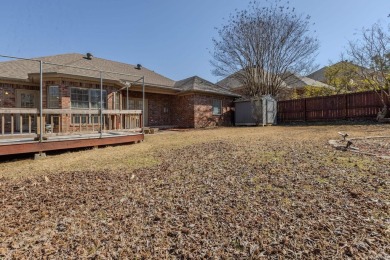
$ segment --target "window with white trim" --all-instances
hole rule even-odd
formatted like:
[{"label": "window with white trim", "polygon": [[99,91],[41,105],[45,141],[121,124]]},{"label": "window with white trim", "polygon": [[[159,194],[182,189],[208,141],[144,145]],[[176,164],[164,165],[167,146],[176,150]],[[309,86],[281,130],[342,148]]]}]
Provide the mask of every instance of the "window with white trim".
[{"label": "window with white trim", "polygon": [[88,89],[75,88],[71,88],[71,108],[89,108],[89,98]]},{"label": "window with white trim", "polygon": [[60,94],[59,87],[57,86],[49,86],[48,91],[48,108],[60,108]]},{"label": "window with white trim", "polygon": [[[99,109],[100,107],[100,89],[87,89],[71,87],[71,108],[84,109]],[[107,108],[107,104],[106,102],[107,98],[107,94],[106,90],[103,90],[103,99],[102,97],[103,104],[103,108]]]},{"label": "window with white trim", "polygon": [[91,115],[90,118],[90,124],[98,124],[99,123],[99,119],[100,115]]},{"label": "window with white trim", "polygon": [[218,100],[214,99],[212,103],[212,114],[215,115],[221,115],[222,111],[222,100]]},{"label": "window with white trim", "polygon": [[72,124],[87,124],[88,122],[88,117],[90,116],[86,115],[74,114],[72,116]]},{"label": "window with white trim", "polygon": [[[99,89],[90,89],[90,108],[95,109],[99,109],[100,107],[100,93],[101,93]],[[103,99],[102,97],[103,104],[103,108],[106,108],[106,104],[107,94],[106,90],[103,90],[102,95],[103,93]]]}]

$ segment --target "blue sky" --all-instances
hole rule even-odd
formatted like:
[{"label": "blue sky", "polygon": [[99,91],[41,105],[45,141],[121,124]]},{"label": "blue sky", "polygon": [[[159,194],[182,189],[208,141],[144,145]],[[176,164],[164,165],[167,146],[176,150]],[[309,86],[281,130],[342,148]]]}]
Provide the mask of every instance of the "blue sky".
[{"label": "blue sky", "polygon": [[[0,36],[0,54],[27,57],[35,57],[66,53],[82,53],[91,52],[97,57],[133,64],[139,63],[146,67],[175,80],[183,79],[190,76],[197,75],[214,82],[218,80],[211,72],[210,58],[213,47],[212,38],[218,36],[215,27],[221,27],[232,12],[246,8],[250,0],[126,0],[17,0],[0,2]],[[328,65],[330,60],[337,61],[349,40],[353,39],[362,27],[367,27],[380,20],[386,24],[390,23],[390,0],[290,0],[290,4],[300,13],[311,15],[311,21],[315,23],[313,27],[321,45],[316,62],[321,66]]]}]

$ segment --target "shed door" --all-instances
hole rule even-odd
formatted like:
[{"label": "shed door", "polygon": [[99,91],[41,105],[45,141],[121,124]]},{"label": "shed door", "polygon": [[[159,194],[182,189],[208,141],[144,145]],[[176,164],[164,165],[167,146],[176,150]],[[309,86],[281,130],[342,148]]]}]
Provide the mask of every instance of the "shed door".
[{"label": "shed door", "polygon": [[272,99],[265,99],[266,105],[266,120],[267,120],[266,124],[273,124],[275,123],[276,113],[276,101]]}]

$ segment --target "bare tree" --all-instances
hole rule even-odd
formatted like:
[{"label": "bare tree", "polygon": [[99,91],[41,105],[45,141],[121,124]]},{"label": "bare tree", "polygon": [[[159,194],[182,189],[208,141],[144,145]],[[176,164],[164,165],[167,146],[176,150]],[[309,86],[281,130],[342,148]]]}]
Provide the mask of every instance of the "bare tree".
[{"label": "bare tree", "polygon": [[349,48],[347,52],[351,58],[351,61],[355,64],[360,66],[360,69],[356,71],[358,75],[370,89],[375,90],[379,95],[382,101],[384,107],[383,111],[384,115],[388,114],[387,107],[390,101],[390,23],[386,28],[377,23],[368,29],[362,28],[361,39],[349,42]]},{"label": "bare tree", "polygon": [[250,3],[248,10],[239,11],[235,14],[231,15],[226,25],[218,30],[219,38],[213,39],[214,45],[213,59],[211,62],[214,67],[213,74],[217,76],[232,77],[245,88],[245,94],[251,97],[257,97],[268,94],[278,96],[284,86],[284,81],[293,74],[298,74],[309,69],[313,63],[316,52],[319,46],[317,39],[313,37],[309,29],[310,23],[310,17],[297,14],[294,8],[290,7],[288,2],[278,1],[269,2],[264,1],[264,6],[257,2]]}]

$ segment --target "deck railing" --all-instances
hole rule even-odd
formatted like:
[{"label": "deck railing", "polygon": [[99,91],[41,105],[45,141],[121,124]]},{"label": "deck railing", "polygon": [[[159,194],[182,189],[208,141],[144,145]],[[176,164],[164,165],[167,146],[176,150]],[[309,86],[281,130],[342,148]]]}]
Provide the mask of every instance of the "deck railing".
[{"label": "deck railing", "polygon": [[[101,119],[100,110],[70,109],[42,109],[44,124],[44,128],[42,132],[45,136],[53,134],[88,133],[110,131],[137,131],[142,129],[142,110],[103,110]],[[0,136],[28,135],[40,134],[40,119],[38,109],[34,108],[0,108]]]}]

